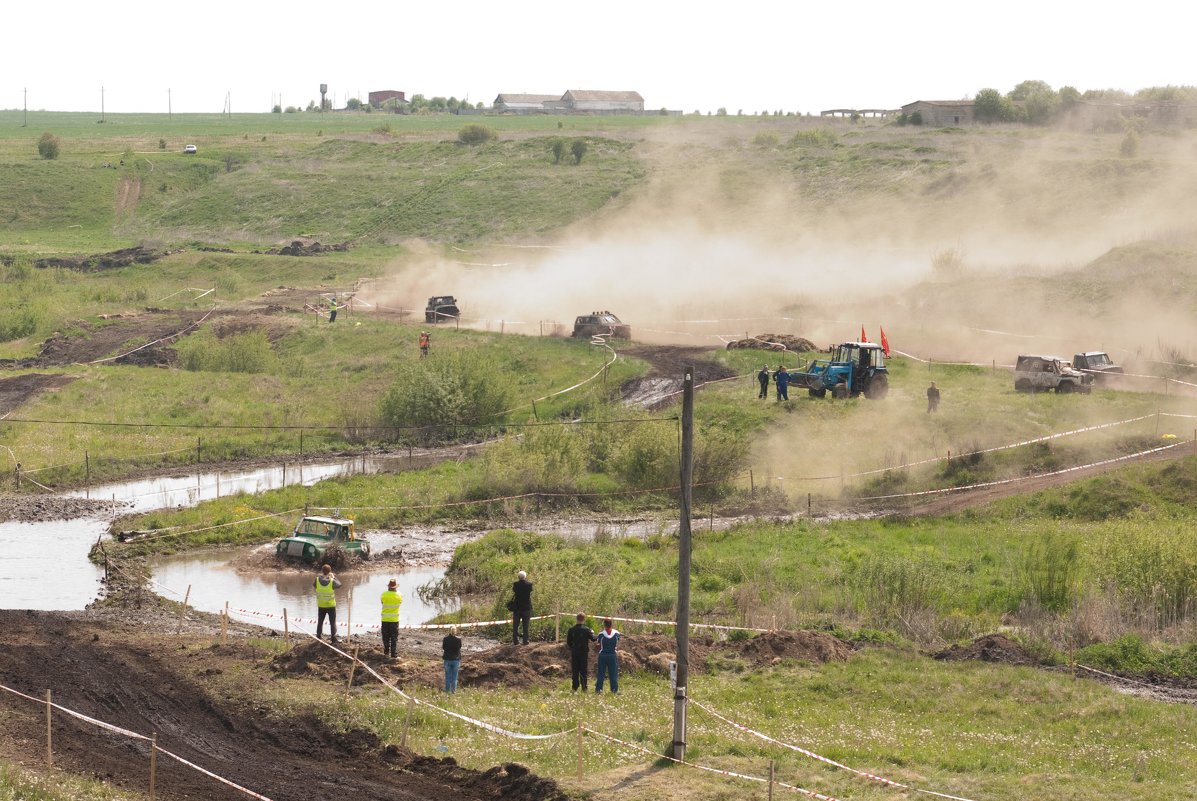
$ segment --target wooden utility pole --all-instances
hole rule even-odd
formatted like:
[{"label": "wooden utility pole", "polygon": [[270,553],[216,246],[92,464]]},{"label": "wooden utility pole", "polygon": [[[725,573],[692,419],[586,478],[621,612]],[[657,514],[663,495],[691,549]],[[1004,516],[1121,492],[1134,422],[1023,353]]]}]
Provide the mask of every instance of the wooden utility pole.
[{"label": "wooden utility pole", "polygon": [[673,759],[684,760],[686,743],[686,710],[688,675],[688,638],[690,591],[691,551],[691,501],[693,457],[693,401],[694,391],[693,368],[688,366],[683,377],[680,484],[679,561],[676,641],[677,645],[677,665],[674,704]]}]

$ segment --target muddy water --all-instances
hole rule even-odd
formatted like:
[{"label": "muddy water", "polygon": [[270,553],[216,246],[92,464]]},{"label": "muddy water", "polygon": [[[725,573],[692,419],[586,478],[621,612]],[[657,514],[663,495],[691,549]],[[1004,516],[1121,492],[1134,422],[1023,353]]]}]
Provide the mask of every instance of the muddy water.
[{"label": "muddy water", "polygon": [[[0,608],[59,610],[81,609],[97,597],[103,572],[88,560],[89,547],[108,530],[108,520],[81,518],[72,520],[29,523],[10,521],[0,523],[0,552],[6,592],[0,598]],[[391,461],[386,458],[359,458],[316,464],[279,466],[247,470],[210,472],[178,477],[165,477],[97,486],[64,494],[69,496],[112,499],[128,503],[120,511],[148,511],[156,508],[186,506],[235,492],[254,493],[293,484],[309,485],[334,476],[378,472]]]},{"label": "muddy water", "polygon": [[[284,629],[282,615],[285,608],[292,627],[313,630],[317,612],[313,588],[315,572],[245,571],[234,568],[236,560],[226,552],[163,559],[154,567],[154,591],[180,602],[190,585],[189,605],[202,611],[217,613],[229,602],[230,617],[280,630]],[[457,607],[425,604],[418,596],[416,587],[444,576],[444,565],[406,568],[398,571],[367,573],[357,571],[338,574],[342,587],[338,593],[337,610],[338,625],[343,628],[352,618],[353,634],[378,629],[381,595],[391,577],[397,579],[403,600],[400,612],[402,624],[422,623],[444,611],[450,611]]]}]

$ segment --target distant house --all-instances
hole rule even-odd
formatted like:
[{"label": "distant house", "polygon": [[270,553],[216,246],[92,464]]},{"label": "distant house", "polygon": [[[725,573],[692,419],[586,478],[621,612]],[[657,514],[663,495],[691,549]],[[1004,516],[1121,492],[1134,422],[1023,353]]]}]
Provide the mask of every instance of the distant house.
[{"label": "distant house", "polygon": [[496,98],[493,104],[494,111],[533,112],[542,112],[546,110],[546,104],[555,103],[560,99],[558,95],[516,93],[500,93]]},{"label": "distant house", "polygon": [[369,105],[375,108],[380,108],[389,101],[396,101],[400,106],[406,103],[404,92],[392,90],[370,91],[368,97],[368,101]]},{"label": "distant house", "polygon": [[644,100],[638,92],[629,91],[569,90],[559,99],[565,109],[574,112],[644,112]]},{"label": "distant house", "polygon": [[937,127],[971,125],[975,123],[974,101],[970,100],[938,101],[925,101],[919,100],[901,107],[901,112],[909,117],[916,113],[920,115],[922,124]]}]

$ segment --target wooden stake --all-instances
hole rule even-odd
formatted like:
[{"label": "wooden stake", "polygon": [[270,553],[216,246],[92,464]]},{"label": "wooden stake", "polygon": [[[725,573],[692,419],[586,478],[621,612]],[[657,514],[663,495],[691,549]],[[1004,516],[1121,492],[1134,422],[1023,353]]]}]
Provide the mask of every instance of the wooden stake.
[{"label": "wooden stake", "polygon": [[285,640],[289,643],[289,626],[288,613],[286,608],[284,608],[283,611],[284,632]]},{"label": "wooden stake", "polygon": [[189,584],[186,591],[184,600],[180,609],[177,629],[176,634],[181,634],[181,628],[185,612],[188,605],[190,592],[191,588],[191,584]]},{"label": "wooden stake", "polygon": [[346,695],[348,697],[351,687],[358,659],[358,647],[355,647],[353,653],[353,660],[350,667],[347,684]]},{"label": "wooden stake", "polygon": [[155,797],[156,773],[156,732],[153,732],[151,738],[150,766],[149,795],[150,801],[154,801]]},{"label": "wooden stake", "polygon": [[554,642],[560,642],[560,620],[561,614],[559,611],[554,614],[555,620],[555,633]]},{"label": "wooden stake", "polygon": [[768,801],[772,801],[773,797],[775,778],[775,761],[771,759],[769,763],[768,796]]},{"label": "wooden stake", "polygon": [[415,703],[414,697],[409,697],[409,700],[402,731],[400,747],[405,748],[410,723]]},{"label": "wooden stake", "polygon": [[47,768],[53,768],[51,718],[52,716],[52,694],[49,688],[46,691],[46,730],[47,734],[46,745],[46,762]]},{"label": "wooden stake", "polygon": [[352,642],[352,587],[348,591],[347,610],[346,633],[346,638],[347,642]]},{"label": "wooden stake", "polygon": [[580,782],[583,776],[583,728],[580,722],[577,727],[577,780]]},{"label": "wooden stake", "polygon": [[227,644],[227,631],[228,613],[227,608],[228,604],[226,600],[226,606],[224,611],[221,616],[221,645]]}]

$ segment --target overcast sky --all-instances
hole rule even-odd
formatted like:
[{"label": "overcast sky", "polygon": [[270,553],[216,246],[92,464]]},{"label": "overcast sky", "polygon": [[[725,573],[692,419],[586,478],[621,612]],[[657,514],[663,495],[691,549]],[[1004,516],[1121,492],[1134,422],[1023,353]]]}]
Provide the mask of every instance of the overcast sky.
[{"label": "overcast sky", "polygon": [[817,112],[826,108],[894,108],[914,100],[968,98],[987,86],[1005,92],[1024,79],[1042,79],[1054,87],[1138,89],[1156,85],[1197,84],[1197,63],[1190,46],[1196,7],[1162,0],[1110,3],[1009,0],[1001,3],[858,0],[840,3],[746,0],[729,3],[545,0],[426,2],[219,0],[137,2],[69,0],[43,4],[22,1],[4,4],[5,43],[0,52],[0,108],[22,108],[26,88],[29,109],[99,111],[102,91],[107,112],[166,112],[169,89],[174,112],[220,112],[229,92],[234,112],[267,112],[273,100],[300,106],[319,97],[319,84],[327,83],[335,104],[382,88],[491,103],[499,92],[560,94],[569,89],[636,90],[650,109]]}]

